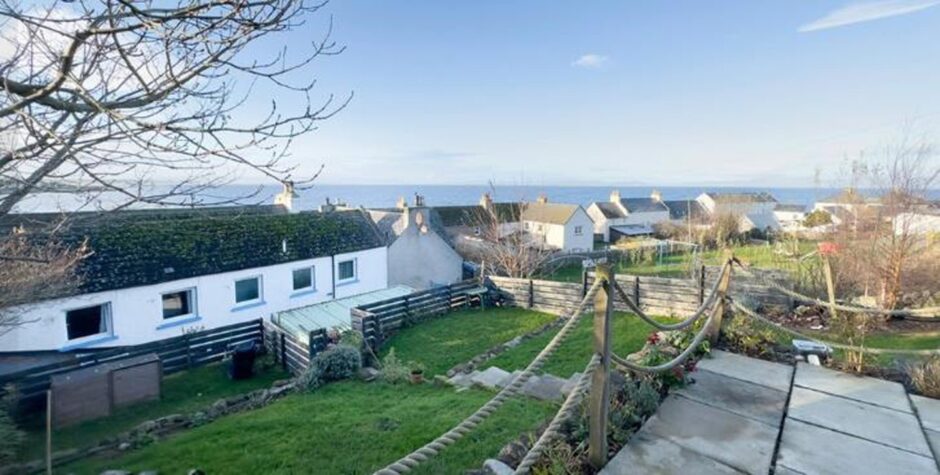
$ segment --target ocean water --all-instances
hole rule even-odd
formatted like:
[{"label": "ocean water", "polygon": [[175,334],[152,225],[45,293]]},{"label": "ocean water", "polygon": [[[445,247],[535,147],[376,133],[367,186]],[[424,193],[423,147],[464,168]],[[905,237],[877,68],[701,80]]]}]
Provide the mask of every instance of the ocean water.
[{"label": "ocean water", "polygon": [[[303,210],[316,209],[329,198],[334,203],[341,202],[351,206],[378,207],[393,207],[400,196],[413,203],[415,193],[424,195],[426,204],[430,206],[477,204],[483,193],[490,192],[496,201],[533,201],[541,194],[545,194],[550,202],[579,204],[585,206],[595,201],[607,201],[612,189],[619,189],[622,197],[648,197],[654,189],[660,191],[664,200],[693,199],[704,191],[725,192],[769,192],[781,203],[804,205],[808,207],[818,200],[836,194],[840,189],[831,188],[670,187],[626,186],[622,187],[600,186],[499,186],[494,188],[484,185],[316,185],[306,189],[298,191],[299,197],[295,199],[295,205]],[[92,197],[90,203],[88,196],[77,196],[58,193],[38,193],[19,203],[16,212],[50,212],[88,210],[112,207],[118,197],[103,194]],[[273,203],[273,198],[280,190],[279,186],[230,185],[215,189],[201,197],[208,202],[251,196],[242,200],[246,204]],[[940,190],[935,190],[932,194],[933,199],[940,199]]]}]

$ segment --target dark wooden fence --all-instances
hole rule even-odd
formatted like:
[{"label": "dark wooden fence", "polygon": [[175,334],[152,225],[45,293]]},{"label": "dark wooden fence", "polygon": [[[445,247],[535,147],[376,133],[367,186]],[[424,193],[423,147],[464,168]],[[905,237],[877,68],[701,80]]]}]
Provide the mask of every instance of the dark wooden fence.
[{"label": "dark wooden fence", "polygon": [[570,310],[581,300],[584,290],[581,283],[571,283],[532,279],[523,279],[493,276],[489,276],[488,280],[491,289],[496,290],[505,301],[511,305],[557,314]]},{"label": "dark wooden fence", "polygon": [[467,292],[480,288],[479,281],[471,280],[416,292],[405,296],[388,299],[351,309],[352,327],[363,335],[364,340],[371,348],[376,349],[397,330],[404,325],[447,313],[456,308],[466,306],[470,297]]},{"label": "dark wooden fence", "polygon": [[232,347],[251,341],[261,346],[263,337],[262,319],[251,321],[183,335],[141,345],[86,351],[72,359],[47,365],[39,366],[0,376],[0,389],[12,384],[22,408],[26,409],[42,403],[45,393],[49,389],[51,376],[105,363],[152,353],[157,355],[161,362],[164,375],[222,360]]},{"label": "dark wooden fence", "polygon": [[276,362],[280,364],[284,370],[294,375],[298,375],[308,368],[311,360],[318,354],[327,348],[329,337],[326,329],[319,329],[311,331],[303,337],[287,331],[275,323],[265,321],[265,345],[270,354],[272,354]]}]

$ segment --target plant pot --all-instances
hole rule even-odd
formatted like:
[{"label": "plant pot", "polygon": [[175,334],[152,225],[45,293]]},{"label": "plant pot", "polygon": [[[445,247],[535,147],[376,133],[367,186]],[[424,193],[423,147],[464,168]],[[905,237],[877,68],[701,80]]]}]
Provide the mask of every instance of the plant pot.
[{"label": "plant pot", "polygon": [[411,372],[410,375],[410,380],[412,384],[419,384],[424,382],[424,376],[423,371],[419,372]]}]

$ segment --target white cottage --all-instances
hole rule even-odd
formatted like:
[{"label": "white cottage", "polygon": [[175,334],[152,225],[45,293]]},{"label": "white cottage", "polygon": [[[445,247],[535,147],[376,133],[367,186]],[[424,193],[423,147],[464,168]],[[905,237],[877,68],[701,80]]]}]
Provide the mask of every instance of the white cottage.
[{"label": "white cottage", "polygon": [[595,202],[588,206],[587,212],[594,223],[594,233],[601,235],[604,242],[615,242],[621,237],[653,234],[653,225],[670,221],[670,210],[663,201],[659,193],[654,191],[649,198],[621,198],[620,192],[615,190],[610,195],[608,202]]},{"label": "white cottage", "polygon": [[[370,218],[360,211],[288,212],[289,205],[115,212],[105,215],[77,215],[67,240],[87,240],[93,254],[81,262],[78,271],[84,278],[78,290],[67,295],[18,307],[25,323],[0,336],[0,352],[66,351],[142,344],[180,335],[186,329],[209,329],[270,316],[273,312],[387,288],[387,249]],[[23,225],[29,233],[32,225],[50,217],[39,215],[9,215],[0,228]]]},{"label": "white cottage", "polygon": [[591,251],[593,247],[593,230],[594,224],[590,217],[580,205],[569,204],[551,203],[543,196],[535,202],[523,206],[520,219],[524,230],[538,243],[548,248],[560,250],[564,252],[578,252]]},{"label": "white cottage", "polygon": [[744,232],[756,229],[762,231],[772,231],[779,230],[780,226],[774,214],[774,210],[777,204],[777,200],[767,192],[706,192],[699,195],[696,199],[711,216],[732,215],[739,217],[739,231]]},{"label": "white cottage", "polygon": [[388,270],[389,286],[405,286],[416,289],[424,289],[459,282],[463,275],[463,259],[445,238],[445,232],[430,208],[426,207],[423,196],[416,195],[414,206],[409,206],[402,198],[395,209],[370,210],[369,214],[375,222],[388,246]]}]

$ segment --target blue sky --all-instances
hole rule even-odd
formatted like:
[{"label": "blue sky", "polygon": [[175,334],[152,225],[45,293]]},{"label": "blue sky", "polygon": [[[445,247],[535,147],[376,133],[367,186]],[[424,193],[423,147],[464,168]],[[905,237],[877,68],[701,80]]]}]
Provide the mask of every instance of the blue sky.
[{"label": "blue sky", "polygon": [[294,158],[308,171],[324,162],[323,183],[479,184],[489,180],[514,185],[570,185],[593,184],[812,186],[816,169],[822,170],[824,185],[838,184],[843,161],[865,149],[870,153],[898,138],[907,127],[936,140],[940,124],[940,0],[842,1],[593,1],[477,1],[473,2],[333,0],[315,21],[283,38],[292,47],[299,47],[333,15],[334,39],[348,47],[344,54],[317,63],[318,93],[356,94],[348,108],[293,145]]}]

